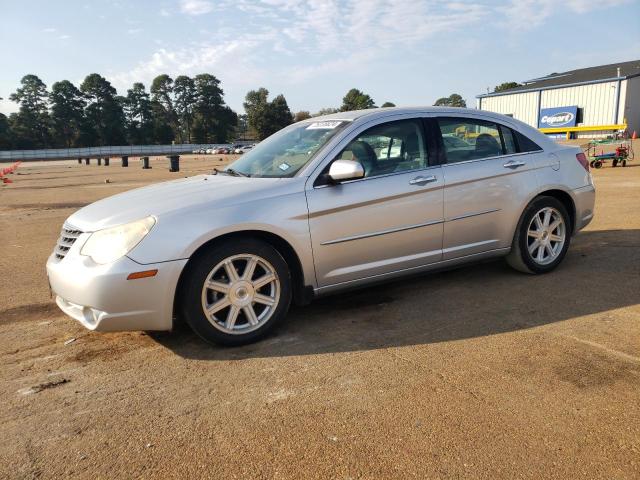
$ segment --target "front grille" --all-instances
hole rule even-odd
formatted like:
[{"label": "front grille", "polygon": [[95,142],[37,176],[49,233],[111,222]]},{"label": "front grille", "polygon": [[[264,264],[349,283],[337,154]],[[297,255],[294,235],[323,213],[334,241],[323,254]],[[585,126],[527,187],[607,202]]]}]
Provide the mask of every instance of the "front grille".
[{"label": "front grille", "polygon": [[54,253],[57,259],[62,260],[66,255],[69,250],[76,240],[83,232],[74,228],[67,224],[63,225],[61,233],[54,250]]}]

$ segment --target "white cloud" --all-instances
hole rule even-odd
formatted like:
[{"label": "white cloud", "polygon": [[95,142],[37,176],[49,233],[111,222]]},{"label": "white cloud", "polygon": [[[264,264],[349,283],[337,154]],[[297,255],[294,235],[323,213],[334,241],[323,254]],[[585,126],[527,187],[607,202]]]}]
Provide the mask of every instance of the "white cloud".
[{"label": "white cloud", "polygon": [[551,16],[559,11],[566,9],[574,13],[581,14],[585,14],[597,9],[603,9],[623,5],[631,2],[632,0],[565,0],[561,3],[556,0],[509,0],[508,5],[503,8],[508,28],[514,31],[523,30],[528,30],[540,26]]},{"label": "white cloud", "polygon": [[42,31],[42,32],[47,33],[53,33],[57,32],[57,29],[52,27],[48,27],[50,28],[44,28]]},{"label": "white cloud", "polygon": [[214,7],[212,2],[205,0],[181,0],[181,11],[186,14],[191,15],[200,15],[208,13],[212,11]]},{"label": "white cloud", "polygon": [[127,32],[130,35],[135,35],[140,33],[143,32],[143,29],[139,28],[130,28],[132,29],[128,29]]},{"label": "white cloud", "polygon": [[159,13],[160,15],[164,17],[168,17],[170,16],[170,12],[166,9],[162,8]]},{"label": "white cloud", "polygon": [[[128,71],[114,73],[110,77],[119,90],[126,90],[135,81],[142,81],[148,85],[155,76],[165,72],[172,76],[210,72],[221,78],[226,91],[238,91],[263,85],[294,85],[316,78],[330,79],[338,76],[381,72],[380,67],[396,57],[406,57],[405,49],[426,52],[444,39],[455,42],[459,50],[469,52],[475,47],[475,35],[449,35],[471,30],[492,29],[517,31],[533,28],[542,24],[553,15],[567,11],[579,14],[628,2],[629,0],[565,0],[455,0],[448,2],[432,0],[315,0],[308,2],[297,0],[214,0],[179,0],[180,11],[189,15],[202,15],[215,10],[222,20],[219,24],[198,25],[193,31],[206,41],[179,45],[168,40],[158,43],[155,52]],[[162,9],[160,15],[170,15],[169,11]],[[233,25],[229,25],[228,18],[235,18]]]},{"label": "white cloud", "polygon": [[64,34],[62,36],[61,34],[58,38],[62,40],[70,39],[71,37],[70,35]]}]

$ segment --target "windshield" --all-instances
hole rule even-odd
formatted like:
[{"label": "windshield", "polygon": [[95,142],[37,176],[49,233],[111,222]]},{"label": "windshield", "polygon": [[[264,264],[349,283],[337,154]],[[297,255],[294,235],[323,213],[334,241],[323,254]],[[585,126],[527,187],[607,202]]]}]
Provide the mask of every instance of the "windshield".
[{"label": "windshield", "polygon": [[308,122],[292,125],[276,133],[249,150],[240,158],[228,166],[226,170],[253,177],[290,177],[295,175],[301,168],[307,164],[314,154],[344,127],[349,122],[337,120],[329,121]]}]

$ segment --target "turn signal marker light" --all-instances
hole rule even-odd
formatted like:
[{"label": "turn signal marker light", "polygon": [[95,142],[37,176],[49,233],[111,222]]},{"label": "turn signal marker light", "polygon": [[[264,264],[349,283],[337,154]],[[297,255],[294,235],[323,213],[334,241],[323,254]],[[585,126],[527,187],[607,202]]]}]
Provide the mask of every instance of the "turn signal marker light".
[{"label": "turn signal marker light", "polygon": [[145,278],[152,277],[156,275],[158,271],[159,270],[156,269],[152,270],[143,271],[139,272],[135,272],[128,275],[127,280],[131,280]]}]

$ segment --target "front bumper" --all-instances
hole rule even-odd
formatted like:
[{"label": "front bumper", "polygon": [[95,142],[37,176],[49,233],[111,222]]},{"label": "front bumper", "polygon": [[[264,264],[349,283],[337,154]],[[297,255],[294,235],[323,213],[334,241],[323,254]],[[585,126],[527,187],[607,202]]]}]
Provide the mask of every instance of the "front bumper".
[{"label": "front bumper", "polygon": [[[56,297],[56,302],[63,312],[78,321],[88,329],[100,331],[149,330],[171,330],[173,323],[173,307],[175,292],[180,274],[186,263],[187,259],[146,265],[141,265],[126,257],[106,265],[98,265],[88,257],[79,254],[79,247],[74,246],[62,260],[57,259],[53,254],[49,257],[46,268],[51,288]],[[158,273],[153,277],[131,280],[126,280],[129,273],[157,269]]]},{"label": "front bumper", "polygon": [[575,227],[574,232],[577,232],[587,226],[592,220],[594,215],[595,201],[595,189],[593,185],[589,185],[574,190],[572,191],[576,212]]}]

